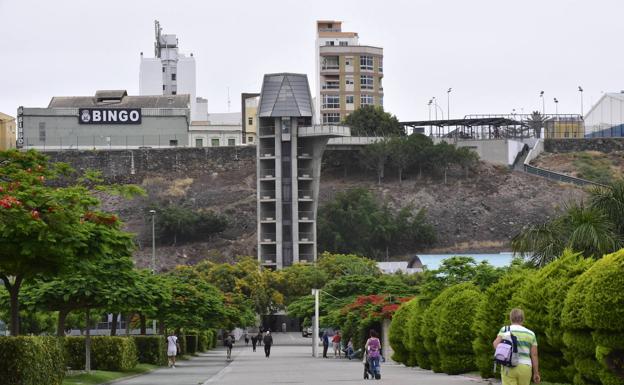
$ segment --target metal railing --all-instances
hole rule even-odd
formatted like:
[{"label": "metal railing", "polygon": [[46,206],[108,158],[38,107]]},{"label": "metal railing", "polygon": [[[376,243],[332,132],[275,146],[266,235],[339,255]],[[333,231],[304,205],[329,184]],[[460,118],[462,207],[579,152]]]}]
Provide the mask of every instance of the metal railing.
[{"label": "metal railing", "polygon": [[318,135],[341,136],[350,136],[351,132],[350,127],[341,125],[333,125],[321,124],[323,125],[304,126],[298,127],[298,136],[314,136]]},{"label": "metal railing", "polygon": [[270,158],[275,156],[275,149],[273,148],[267,149],[269,148],[265,148],[261,150],[262,152],[260,155],[261,158]]},{"label": "metal railing", "polygon": [[262,169],[261,171],[260,169],[260,174],[261,178],[275,178],[275,170],[273,169]]},{"label": "metal railing", "polygon": [[275,190],[262,190],[260,194],[260,199],[275,199]]},{"label": "metal railing", "polygon": [[300,190],[299,189],[298,194],[299,199],[312,199],[313,194],[312,191],[313,190]]},{"label": "metal railing", "polygon": [[261,220],[264,221],[272,221],[276,220],[275,212],[268,212],[270,213],[265,213],[261,215]]},{"label": "metal railing", "polygon": [[325,83],[327,84],[323,84],[322,87],[323,90],[336,90],[340,89],[340,84],[338,83]]},{"label": "metal railing", "polygon": [[302,242],[309,242],[313,241],[313,233],[311,232],[299,232],[299,241]]},{"label": "metal railing", "polygon": [[312,169],[310,168],[299,168],[298,171],[298,177],[303,178],[312,178]]},{"label": "metal railing", "polygon": [[261,236],[261,242],[275,242],[276,240],[276,234],[274,233],[263,233]]},{"label": "metal railing", "polygon": [[299,211],[298,214],[299,220],[313,220],[313,212],[311,211]]},{"label": "metal railing", "polygon": [[526,164],[524,166],[524,171],[531,174],[547,178],[553,180],[562,182],[575,184],[581,186],[594,186],[607,187],[607,186],[599,183],[579,178],[548,170]]}]

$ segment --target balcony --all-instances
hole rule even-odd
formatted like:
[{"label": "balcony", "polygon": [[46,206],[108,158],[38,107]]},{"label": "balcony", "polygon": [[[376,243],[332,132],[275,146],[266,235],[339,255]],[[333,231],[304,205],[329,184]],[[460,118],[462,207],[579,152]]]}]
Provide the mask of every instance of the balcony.
[{"label": "balcony", "polygon": [[313,221],[313,212],[311,211],[299,211],[298,214],[299,220],[302,221]]},{"label": "balcony", "polygon": [[324,84],[322,84],[321,88],[324,90],[338,90],[340,89],[340,85],[339,82],[328,82]]},{"label": "balcony", "polygon": [[276,197],[275,194],[275,190],[265,190],[260,193],[260,201],[274,201]]},{"label": "balcony", "polygon": [[299,168],[298,171],[298,178],[301,179],[312,179],[312,169],[310,168]]},{"label": "balcony", "polygon": [[299,242],[313,242],[313,233],[311,232],[300,232],[299,235]]},{"label": "balcony", "polygon": [[331,125],[321,124],[323,125],[306,126],[302,126],[298,128],[298,137],[309,137],[322,136],[339,137],[350,136],[350,128],[347,126],[335,125]]},{"label": "balcony", "polygon": [[275,136],[275,128],[272,126],[268,126],[270,127],[260,127],[259,132],[259,136],[262,137],[268,137]]},{"label": "balcony", "polygon": [[275,222],[276,220],[275,212],[269,212],[267,213],[263,213],[261,216],[261,222]]},{"label": "balcony", "polygon": [[275,170],[273,169],[263,169],[261,170],[260,171],[260,178],[263,179],[275,179]]},{"label": "balcony", "polygon": [[299,190],[298,193],[299,200],[312,200],[313,193],[312,190]]},{"label": "balcony", "polygon": [[313,262],[314,260],[314,255],[310,253],[300,253],[299,256],[299,262]]},{"label": "balcony", "polygon": [[263,266],[264,265],[275,265],[276,263],[276,254],[261,254],[261,258]]},{"label": "balcony", "polygon": [[260,150],[260,158],[271,158],[275,157],[275,148],[273,147],[262,147]]},{"label": "balcony", "polygon": [[271,244],[276,242],[276,234],[274,233],[263,233],[261,236],[260,243],[267,244]]}]

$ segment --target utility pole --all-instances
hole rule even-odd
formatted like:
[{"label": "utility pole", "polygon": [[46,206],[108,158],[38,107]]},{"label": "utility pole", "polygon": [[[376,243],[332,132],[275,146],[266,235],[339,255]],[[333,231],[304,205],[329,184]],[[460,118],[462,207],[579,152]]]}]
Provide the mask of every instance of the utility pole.
[{"label": "utility pole", "polygon": [[447,120],[450,120],[450,94],[452,90],[452,88],[448,88],[447,93]]},{"label": "utility pole", "polygon": [[319,331],[319,305],[320,297],[319,299],[320,289],[312,289],[312,293],[315,298],[314,317],[312,342],[313,340],[313,357],[318,358]]},{"label": "utility pole", "polygon": [[539,95],[542,100],[542,116],[545,117],[545,104],[544,95],[544,91],[542,90]]},{"label": "utility pole", "polygon": [[[155,217],[156,211],[152,209],[152,210],[149,211],[151,215],[152,223],[152,249],[151,266],[151,270],[152,274],[156,274],[156,259],[155,236]],[[152,321],[152,332],[155,336],[157,334],[156,327],[156,321],[154,318]]]},{"label": "utility pole", "polygon": [[584,115],[583,100],[583,91],[584,91],[582,87],[580,86],[578,86],[578,90],[580,93],[580,103],[581,110],[580,112],[581,118],[582,120]]}]

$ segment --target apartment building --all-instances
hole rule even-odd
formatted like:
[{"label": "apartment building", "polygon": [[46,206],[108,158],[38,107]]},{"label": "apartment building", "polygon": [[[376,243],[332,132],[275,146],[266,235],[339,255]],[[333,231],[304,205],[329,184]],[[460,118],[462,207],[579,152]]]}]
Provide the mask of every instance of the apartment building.
[{"label": "apartment building", "polygon": [[358,33],[354,32],[342,32],[342,21],[325,21],[317,21],[316,51],[316,116],[320,123],[327,124],[336,124],[341,122],[348,114],[362,106],[367,105],[383,106],[383,49],[379,47],[360,45]]},{"label": "apartment building", "polygon": [[242,143],[245,144],[255,145],[257,141],[257,131],[258,121],[257,114],[260,96],[260,93],[242,93],[241,98],[242,131]]},{"label": "apartment building", "polygon": [[9,115],[0,112],[0,151],[11,149],[16,147],[16,119]]}]

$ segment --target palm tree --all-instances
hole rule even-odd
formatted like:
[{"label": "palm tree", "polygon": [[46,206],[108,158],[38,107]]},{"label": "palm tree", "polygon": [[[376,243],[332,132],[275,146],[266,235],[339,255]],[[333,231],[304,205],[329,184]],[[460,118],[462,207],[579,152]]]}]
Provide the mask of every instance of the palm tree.
[{"label": "palm tree", "polygon": [[546,117],[542,115],[539,111],[533,111],[529,118],[528,117],[527,122],[529,129],[533,130],[535,138],[541,138],[541,131],[544,126],[546,121]]},{"label": "palm tree", "polygon": [[622,247],[622,236],[616,231],[616,227],[609,217],[601,210],[594,207],[586,206],[582,202],[579,204],[573,204],[567,207],[564,214],[546,223],[530,226],[522,231],[512,239],[511,246],[513,251],[528,259],[531,264],[541,267],[558,258],[565,248],[581,253],[586,257],[600,258],[604,255],[615,251]]},{"label": "palm tree", "polygon": [[624,180],[619,180],[606,187],[596,187],[590,191],[590,206],[601,211],[612,221],[619,236],[624,238]]}]

